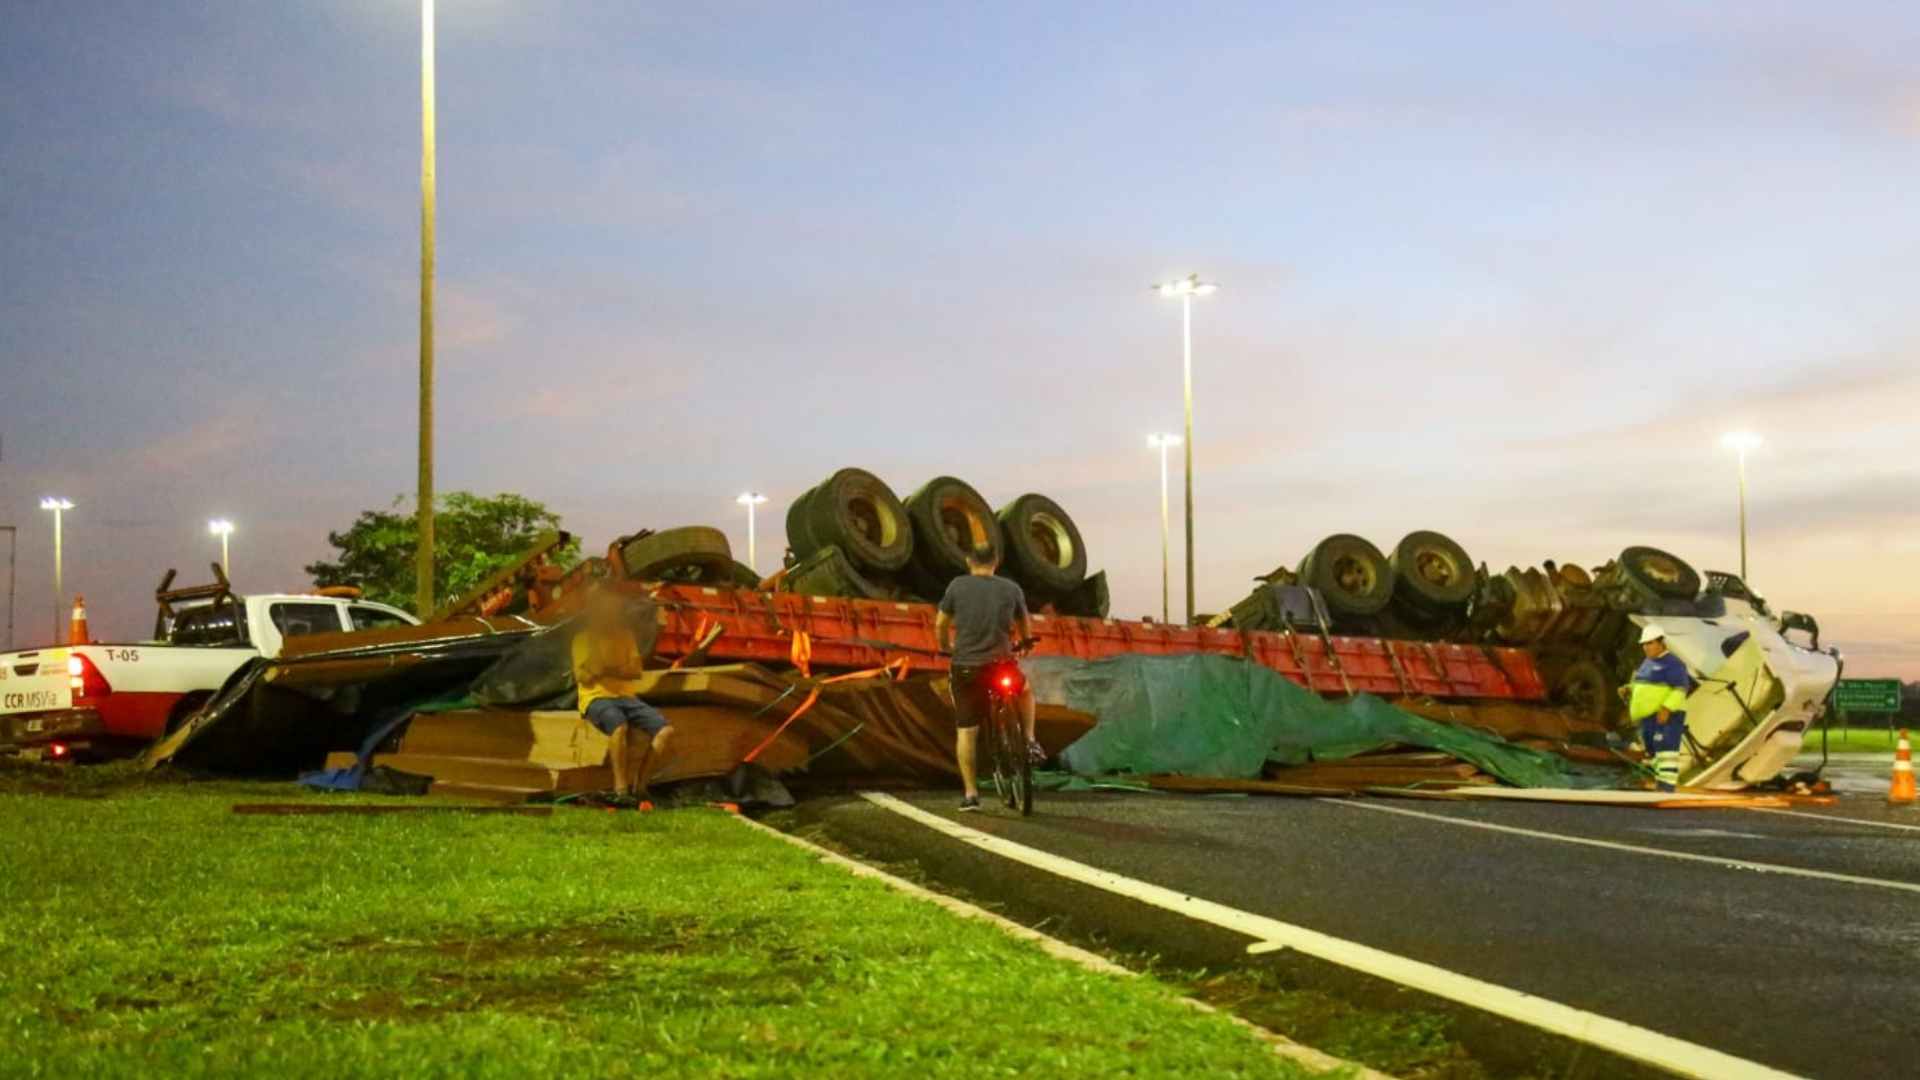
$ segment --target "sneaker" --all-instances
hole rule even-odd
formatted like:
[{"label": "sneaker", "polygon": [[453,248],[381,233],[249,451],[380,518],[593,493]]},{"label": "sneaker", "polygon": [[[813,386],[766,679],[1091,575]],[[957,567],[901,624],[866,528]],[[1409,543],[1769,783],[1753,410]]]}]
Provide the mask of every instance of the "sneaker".
[{"label": "sneaker", "polygon": [[1028,744],[1028,755],[1031,763],[1035,765],[1042,765],[1047,759],[1047,753],[1041,745],[1036,740],[1030,740]]},{"label": "sneaker", "polygon": [[980,810],[981,806],[979,798],[976,794],[975,796],[964,796],[958,807],[958,812],[976,812]]}]

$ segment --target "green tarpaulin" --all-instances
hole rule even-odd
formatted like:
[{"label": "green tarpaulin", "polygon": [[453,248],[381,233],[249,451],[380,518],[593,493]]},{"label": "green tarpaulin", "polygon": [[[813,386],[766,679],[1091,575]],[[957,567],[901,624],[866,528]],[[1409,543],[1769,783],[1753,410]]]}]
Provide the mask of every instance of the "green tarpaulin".
[{"label": "green tarpaulin", "polygon": [[1366,693],[1342,700],[1325,700],[1266,667],[1219,655],[1194,654],[1177,656],[1123,656],[1097,661],[1037,657],[1023,663],[1040,699],[1094,714],[1098,725],[1064,751],[1062,762],[1080,775],[1169,773],[1222,778],[1257,778],[1268,761],[1288,765],[1348,757],[1389,746],[1419,747],[1447,752],[1512,785],[1526,787],[1564,787],[1574,782],[1565,759],[1513,744],[1494,736],[1417,717]]}]

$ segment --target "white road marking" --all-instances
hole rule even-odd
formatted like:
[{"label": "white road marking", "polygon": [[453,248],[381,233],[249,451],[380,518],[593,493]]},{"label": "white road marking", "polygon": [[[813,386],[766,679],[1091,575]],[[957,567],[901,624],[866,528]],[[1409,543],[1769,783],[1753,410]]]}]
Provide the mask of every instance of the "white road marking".
[{"label": "white road marking", "polygon": [[875,805],[1012,861],[1254,938],[1250,953],[1287,948],[1588,1044],[1689,1077],[1712,1078],[1788,1078],[1792,1074],[1644,1028],[1351,941],[1234,908],[1098,868],[967,827],[883,793],[863,792],[862,797]]},{"label": "white road marking", "polygon": [[1920,824],[1907,824],[1855,818],[1786,809],[1755,807],[1750,809],[1756,812],[1777,814],[1808,818],[1820,821],[1868,826],[1906,831],[1920,832]]},{"label": "white road marking", "polygon": [[1830,881],[1920,894],[1920,883],[1905,882],[1728,857],[1698,854],[1532,829],[1346,799],[1321,799],[1326,803],[1435,821],[1459,827],[1480,829],[1544,840],[1642,855],[1709,864],[1728,868]]},{"label": "white road marking", "polygon": [[[1048,954],[1099,974],[1125,978],[1136,977],[1138,973],[1103,957],[965,901],[923,887],[859,861],[736,813],[730,816],[741,823],[808,852],[824,862],[841,867],[853,875],[876,880],[898,892],[936,905],[959,917],[985,921],[1017,939],[1032,942]],[[1175,999],[1195,1011],[1221,1015],[1252,1034],[1276,1053],[1317,1072],[1336,1073],[1351,1080],[1391,1080],[1395,1079],[1358,1063],[1339,1058],[1286,1037],[1193,997],[1179,996]]]}]

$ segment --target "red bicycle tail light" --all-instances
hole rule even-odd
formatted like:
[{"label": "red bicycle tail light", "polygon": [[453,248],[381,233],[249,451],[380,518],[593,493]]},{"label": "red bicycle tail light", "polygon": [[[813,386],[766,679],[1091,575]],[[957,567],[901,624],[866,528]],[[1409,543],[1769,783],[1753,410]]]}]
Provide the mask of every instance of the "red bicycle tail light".
[{"label": "red bicycle tail light", "polygon": [[69,747],[63,743],[54,743],[49,745],[48,752],[50,757],[57,759],[64,758],[69,755]]}]

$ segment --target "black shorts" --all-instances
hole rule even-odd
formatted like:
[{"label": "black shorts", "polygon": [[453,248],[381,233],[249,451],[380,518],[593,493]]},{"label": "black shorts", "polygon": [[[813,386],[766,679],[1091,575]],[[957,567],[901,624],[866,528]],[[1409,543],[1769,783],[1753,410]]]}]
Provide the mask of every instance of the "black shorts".
[{"label": "black shorts", "polygon": [[984,673],[985,667],[966,667],[956,666],[951,669],[950,676],[951,691],[954,703],[955,726],[959,729],[977,728],[991,713],[992,703]]}]

